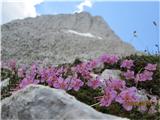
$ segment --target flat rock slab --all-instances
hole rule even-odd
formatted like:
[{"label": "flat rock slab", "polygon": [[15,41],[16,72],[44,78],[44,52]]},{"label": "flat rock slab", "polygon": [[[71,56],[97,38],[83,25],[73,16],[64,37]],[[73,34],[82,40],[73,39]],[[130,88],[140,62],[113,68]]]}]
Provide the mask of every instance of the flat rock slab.
[{"label": "flat rock slab", "polygon": [[48,120],[126,120],[128,119],[105,114],[98,112],[89,106],[76,100],[74,97],[68,94],[64,91],[51,88],[40,85],[31,85],[17,92],[11,96],[2,100],[2,119],[5,120],[41,120],[39,119]]}]

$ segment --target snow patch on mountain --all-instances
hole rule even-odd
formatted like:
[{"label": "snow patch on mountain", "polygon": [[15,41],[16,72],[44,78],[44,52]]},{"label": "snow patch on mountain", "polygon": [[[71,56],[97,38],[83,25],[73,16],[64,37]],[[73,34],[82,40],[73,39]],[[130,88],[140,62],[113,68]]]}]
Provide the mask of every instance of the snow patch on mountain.
[{"label": "snow patch on mountain", "polygon": [[94,36],[93,34],[89,33],[83,33],[72,30],[68,30],[65,32],[75,34],[81,36],[87,37],[94,38],[102,39],[102,37],[98,36]]}]

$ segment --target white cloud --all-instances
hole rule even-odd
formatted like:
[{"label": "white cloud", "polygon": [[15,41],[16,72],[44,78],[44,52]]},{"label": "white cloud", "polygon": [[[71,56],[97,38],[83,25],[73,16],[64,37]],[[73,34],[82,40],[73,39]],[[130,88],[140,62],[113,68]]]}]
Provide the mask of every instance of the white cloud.
[{"label": "white cloud", "polygon": [[84,7],[86,6],[87,7],[92,7],[93,3],[92,5],[92,0],[84,0],[84,1],[80,3],[77,7],[78,10],[74,12],[76,12],[79,13],[84,11]]},{"label": "white cloud", "polygon": [[1,19],[1,24],[3,24],[12,20],[18,19],[22,19],[28,17],[36,17],[37,15],[35,5],[42,3],[45,0],[3,0],[2,3]]}]

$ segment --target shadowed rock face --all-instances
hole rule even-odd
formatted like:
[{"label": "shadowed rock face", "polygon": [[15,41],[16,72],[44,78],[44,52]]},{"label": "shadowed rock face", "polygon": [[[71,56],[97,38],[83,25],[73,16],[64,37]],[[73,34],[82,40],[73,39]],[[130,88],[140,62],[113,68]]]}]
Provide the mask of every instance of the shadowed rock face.
[{"label": "shadowed rock face", "polygon": [[55,89],[39,85],[30,85],[24,89],[3,100],[2,100],[1,104],[2,108],[2,120],[30,120],[58,120],[90,120],[88,119],[97,120],[127,120],[127,119],[114,116],[100,113],[95,110],[89,106],[86,105],[78,101],[72,96],[68,95],[65,91]]},{"label": "shadowed rock face", "polygon": [[89,13],[83,12],[82,13],[70,14],[49,15],[43,16],[39,16],[35,18],[27,18],[23,20],[16,20],[6,24],[2,25],[2,60],[15,59],[20,63],[31,63],[34,61],[43,61],[43,64],[47,63],[58,64],[62,63],[71,62],[77,57],[85,59],[94,58],[104,53],[115,54],[122,56],[133,54],[137,51],[129,44],[124,42],[117,37],[114,33],[101,17],[97,16],[91,16]]}]

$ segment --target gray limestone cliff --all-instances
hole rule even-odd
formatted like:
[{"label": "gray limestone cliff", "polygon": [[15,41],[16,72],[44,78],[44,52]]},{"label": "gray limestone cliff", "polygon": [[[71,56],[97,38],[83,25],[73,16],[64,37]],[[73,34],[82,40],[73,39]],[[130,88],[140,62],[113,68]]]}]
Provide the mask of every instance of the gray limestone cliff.
[{"label": "gray limestone cliff", "polygon": [[94,58],[104,53],[115,54],[120,56],[124,56],[136,53],[136,51],[133,46],[129,44],[122,41],[111,29],[103,19],[102,17],[98,16],[93,16],[86,12],[70,14],[46,15],[44,16],[39,16],[35,18],[28,18],[21,20],[15,20],[11,22],[1,25],[2,37],[1,43],[2,45],[2,60],[16,59],[20,63],[25,63],[29,64],[35,61],[43,61],[44,64],[48,63],[57,64],[69,62],[73,62],[75,58],[79,58],[86,59]]}]

